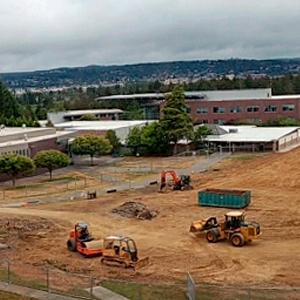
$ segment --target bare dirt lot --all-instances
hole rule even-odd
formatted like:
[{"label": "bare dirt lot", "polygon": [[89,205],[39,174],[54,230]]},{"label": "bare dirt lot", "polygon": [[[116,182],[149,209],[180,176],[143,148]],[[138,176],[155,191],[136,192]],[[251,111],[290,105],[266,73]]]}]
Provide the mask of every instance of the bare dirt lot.
[{"label": "bare dirt lot", "polygon": [[[300,286],[300,149],[296,149],[288,153],[280,154],[270,154],[253,158],[243,157],[226,160],[210,171],[192,176],[194,190],[170,192],[162,194],[157,192],[157,187],[152,187],[144,190],[123,192],[104,196],[97,200],[50,204],[31,208],[9,208],[1,209],[2,214],[10,218],[29,216],[32,222],[46,222],[46,228],[42,228],[43,234],[34,238],[14,238],[12,249],[0,252],[5,256],[28,265],[42,265],[47,263],[63,270],[81,272],[87,274],[91,273],[99,278],[115,278],[150,283],[174,283],[183,281],[188,271],[192,274],[196,282],[204,282],[245,286]],[[209,245],[205,238],[196,238],[188,232],[191,221],[213,215],[221,218],[228,210],[220,208],[205,208],[197,206],[197,191],[207,187],[237,189],[250,189],[252,193],[252,202],[246,210],[247,218],[259,222],[262,228],[262,235],[260,239],[242,248],[235,248],[227,241]],[[150,256],[151,264],[135,273],[131,270],[100,265],[99,258],[85,259],[78,254],[67,251],[65,242],[73,223],[85,219],[91,226],[91,230],[96,237],[102,237],[113,234],[129,235],[136,240],[141,256]],[[127,201],[140,202],[153,209],[159,210],[159,214],[151,220],[141,220],[123,217],[110,211]],[[3,241],[10,243],[10,239],[3,237]],[[48,228],[50,223],[55,225]]]}]

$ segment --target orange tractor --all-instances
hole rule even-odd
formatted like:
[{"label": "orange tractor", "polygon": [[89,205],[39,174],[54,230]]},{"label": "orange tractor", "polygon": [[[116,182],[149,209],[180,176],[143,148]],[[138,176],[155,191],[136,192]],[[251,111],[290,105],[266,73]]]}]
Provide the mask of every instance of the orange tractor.
[{"label": "orange tractor", "polygon": [[67,247],[69,251],[78,252],[84,256],[87,257],[91,257],[98,256],[102,255],[103,249],[103,241],[101,240],[96,240],[92,237],[90,233],[89,234],[88,225],[85,223],[81,222],[76,224],[75,223],[74,229],[70,230],[69,238],[67,242]]},{"label": "orange tractor", "polygon": [[78,252],[85,257],[89,257],[102,256],[101,260],[102,264],[123,266],[127,268],[131,267],[135,270],[139,269],[149,264],[149,256],[141,259],[138,256],[138,252],[136,244],[134,240],[128,237],[116,236],[109,236],[101,240],[94,240],[94,239],[89,232],[87,223],[82,222],[75,224],[74,229],[70,231],[69,238],[67,242],[67,247],[69,251]]},{"label": "orange tractor", "polygon": [[176,172],[173,170],[170,170],[166,171],[162,171],[161,174],[161,178],[160,191],[162,191],[166,188],[167,184],[167,177],[168,175],[172,177],[172,182],[171,184],[173,188],[173,190],[185,190],[192,189],[192,186],[190,185],[191,181],[191,177],[188,175],[182,175],[178,176]]}]

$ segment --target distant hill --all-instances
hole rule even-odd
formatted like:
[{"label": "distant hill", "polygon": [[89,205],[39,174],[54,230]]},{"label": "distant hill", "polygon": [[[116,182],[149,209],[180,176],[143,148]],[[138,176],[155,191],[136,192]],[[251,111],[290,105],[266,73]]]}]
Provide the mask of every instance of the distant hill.
[{"label": "distant hill", "polygon": [[0,74],[0,78],[5,84],[11,88],[67,86],[77,85],[108,84],[120,83],[130,81],[148,81],[172,79],[176,78],[190,80],[204,78],[215,78],[219,76],[231,74],[242,77],[250,75],[257,76],[265,75],[270,76],[279,76],[289,74],[300,74],[300,57],[293,59],[279,59],[259,60],[239,59],[219,60],[185,61],[134,64],[130,65],[110,66],[98,66],[96,65],[83,67],[63,68],[48,70],[30,72],[4,73]]}]

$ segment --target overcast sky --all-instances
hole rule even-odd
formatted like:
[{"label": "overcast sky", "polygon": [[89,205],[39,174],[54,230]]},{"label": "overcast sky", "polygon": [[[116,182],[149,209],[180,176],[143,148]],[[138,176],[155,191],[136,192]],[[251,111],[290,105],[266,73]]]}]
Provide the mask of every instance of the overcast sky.
[{"label": "overcast sky", "polygon": [[31,70],[68,66],[83,66],[93,64],[107,65],[157,61],[230,58],[232,57],[247,58],[300,57],[300,0],[105,0],[0,0],[0,72]]}]

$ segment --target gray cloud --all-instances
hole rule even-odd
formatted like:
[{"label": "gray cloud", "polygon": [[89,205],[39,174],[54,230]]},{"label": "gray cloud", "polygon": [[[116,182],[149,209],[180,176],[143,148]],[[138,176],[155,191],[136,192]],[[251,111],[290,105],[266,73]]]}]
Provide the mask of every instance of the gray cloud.
[{"label": "gray cloud", "polygon": [[14,0],[0,0],[0,72],[41,69],[63,66],[76,66],[92,64],[120,64],[153,61],[240,57],[253,58],[286,57],[300,57],[299,29],[300,25],[300,5],[299,0],[179,0],[28,0],[24,1]]}]

